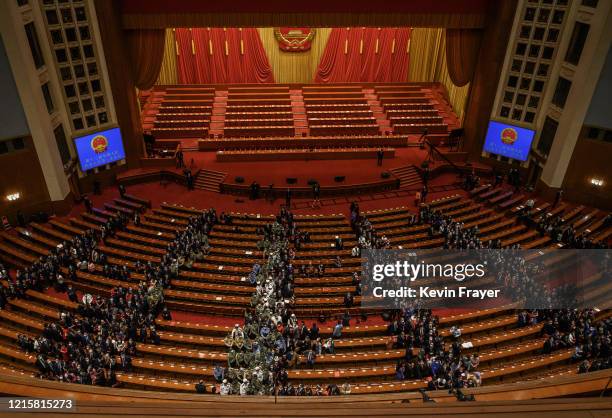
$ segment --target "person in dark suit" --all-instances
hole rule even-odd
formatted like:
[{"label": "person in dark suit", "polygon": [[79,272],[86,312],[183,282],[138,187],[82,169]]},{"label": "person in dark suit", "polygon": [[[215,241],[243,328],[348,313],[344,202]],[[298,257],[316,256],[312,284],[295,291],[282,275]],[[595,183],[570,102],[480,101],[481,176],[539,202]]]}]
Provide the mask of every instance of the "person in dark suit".
[{"label": "person in dark suit", "polygon": [[384,152],[382,148],[379,148],[377,152],[377,164],[378,166],[382,166],[384,156]]},{"label": "person in dark suit", "polygon": [[426,198],[428,193],[428,188],[426,184],[425,184],[421,192],[421,202],[424,203],[426,202]]},{"label": "person in dark suit", "polygon": [[207,392],[205,384],[204,385],[203,380],[201,380],[195,385],[195,389],[198,394],[203,394]]},{"label": "person in dark suit", "polygon": [[316,208],[320,207],[320,183],[316,182],[312,184],[313,200],[312,206],[313,208],[318,207]]},{"label": "person in dark suit", "polygon": [[181,151],[180,147],[176,154],[176,167],[179,168],[184,167],[184,158],[182,150]]},{"label": "person in dark suit", "polygon": [[126,189],[124,185],[123,184],[119,184],[118,188],[121,198],[124,198],[126,193]]},{"label": "person in dark suit", "polygon": [[88,213],[92,213],[92,208],[93,208],[91,200],[87,197],[89,196],[84,196],[83,200],[84,202],[85,208]]},{"label": "person in dark suit", "polygon": [[555,207],[560,203],[561,203],[563,196],[563,190],[561,189],[559,189],[556,193],[554,202],[553,207]]},{"label": "person in dark suit", "polygon": [[292,192],[290,188],[287,188],[286,192],[285,207],[286,205],[287,209],[290,209],[291,205],[291,202]]},{"label": "person in dark suit", "polygon": [[185,172],[186,183],[188,190],[193,190],[194,188],[194,179],[191,170],[187,169]]}]

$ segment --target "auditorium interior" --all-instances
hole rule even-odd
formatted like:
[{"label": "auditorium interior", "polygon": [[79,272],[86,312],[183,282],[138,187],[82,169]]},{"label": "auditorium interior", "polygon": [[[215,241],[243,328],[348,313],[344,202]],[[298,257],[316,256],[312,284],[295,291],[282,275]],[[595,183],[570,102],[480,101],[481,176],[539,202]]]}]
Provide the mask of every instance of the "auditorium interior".
[{"label": "auditorium interior", "polygon": [[[612,174],[612,0],[261,1],[135,0],[2,0],[0,14],[0,416],[128,416],[445,416],[600,417],[612,415]],[[497,288],[511,296],[480,303],[406,298],[389,306],[372,303],[371,256],[406,250],[430,260],[452,263],[484,252],[501,269],[473,283],[480,289]]]}]

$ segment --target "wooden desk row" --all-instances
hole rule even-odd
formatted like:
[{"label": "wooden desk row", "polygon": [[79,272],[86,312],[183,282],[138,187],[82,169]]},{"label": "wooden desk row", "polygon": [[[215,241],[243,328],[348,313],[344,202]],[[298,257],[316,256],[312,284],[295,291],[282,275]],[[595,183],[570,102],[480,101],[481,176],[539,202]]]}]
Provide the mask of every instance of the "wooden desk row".
[{"label": "wooden desk row", "polygon": [[244,119],[231,119],[225,120],[224,128],[233,127],[244,127],[249,128],[254,127],[277,126],[288,126],[293,127],[294,121],[292,117],[286,118],[278,118]]},{"label": "wooden desk row", "polygon": [[157,137],[162,138],[197,138],[204,137],[208,136],[208,128],[202,125],[198,127],[155,127],[151,130],[151,134]]},{"label": "wooden desk row", "polygon": [[228,93],[228,102],[231,101],[244,99],[247,100],[259,99],[266,100],[290,100],[289,92],[288,90],[282,91],[272,91],[250,92],[239,92],[231,89]]},{"label": "wooden desk row", "polygon": [[264,136],[278,136],[280,135],[291,136],[295,135],[295,130],[293,126],[250,126],[236,127],[224,126],[224,135],[227,137]]},{"label": "wooden desk row", "polygon": [[225,119],[226,125],[229,120],[238,119],[252,120],[255,119],[286,119],[293,118],[293,112],[289,111],[262,111],[260,112],[253,111],[249,112],[225,112]]},{"label": "wooden desk row", "polygon": [[185,120],[201,120],[210,121],[211,116],[211,112],[191,113],[185,112],[183,113],[158,113],[156,116],[156,121],[164,121]]},{"label": "wooden desk row", "polygon": [[378,125],[372,124],[357,124],[353,125],[318,125],[309,127],[310,133],[313,135],[328,135],[357,134],[364,135],[362,134],[379,135],[380,133],[380,129]]},{"label": "wooden desk row", "polygon": [[364,93],[361,91],[303,91],[303,96],[304,100],[319,99],[327,98],[338,99],[354,99],[356,98],[365,99]]},{"label": "wooden desk row", "polygon": [[197,119],[193,120],[185,119],[179,119],[177,120],[174,119],[170,120],[155,120],[153,129],[155,130],[163,128],[174,129],[180,128],[201,129],[206,129],[210,123],[210,119]]},{"label": "wooden desk row", "polygon": [[168,113],[176,114],[183,113],[212,113],[212,105],[200,105],[190,106],[166,105],[162,104],[158,109],[157,115],[160,115]]},{"label": "wooden desk row", "polygon": [[284,104],[256,104],[228,104],[226,107],[226,113],[245,112],[288,112],[292,113],[292,107],[290,103]]},{"label": "wooden desk row", "polygon": [[332,117],[311,117],[311,115],[308,115],[308,123],[310,127],[316,126],[343,125],[359,125],[376,124],[376,118],[372,116],[367,117],[336,117],[335,115]]}]

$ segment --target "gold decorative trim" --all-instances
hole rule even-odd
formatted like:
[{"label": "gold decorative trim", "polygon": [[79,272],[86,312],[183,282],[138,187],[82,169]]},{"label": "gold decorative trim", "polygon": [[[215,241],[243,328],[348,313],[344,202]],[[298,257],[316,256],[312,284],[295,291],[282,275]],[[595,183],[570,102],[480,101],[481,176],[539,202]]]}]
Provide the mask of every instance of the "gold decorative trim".
[{"label": "gold decorative trim", "polygon": [[311,41],[314,37],[317,30],[313,28],[310,28],[310,33],[304,38],[299,40],[295,39],[290,39],[284,36],[280,31],[280,27],[275,27],[273,31],[275,37],[279,42],[283,42],[290,46],[293,49],[299,50],[298,47],[309,41]]}]

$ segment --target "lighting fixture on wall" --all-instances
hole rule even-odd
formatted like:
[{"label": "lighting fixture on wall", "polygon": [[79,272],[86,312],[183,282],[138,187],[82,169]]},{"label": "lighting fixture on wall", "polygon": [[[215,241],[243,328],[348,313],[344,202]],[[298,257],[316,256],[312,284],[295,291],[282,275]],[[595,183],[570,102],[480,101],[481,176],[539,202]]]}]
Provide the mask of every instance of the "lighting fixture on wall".
[{"label": "lighting fixture on wall", "polygon": [[6,199],[10,201],[14,201],[18,200],[21,196],[20,197],[20,193],[14,193],[6,196]]},{"label": "lighting fixture on wall", "polygon": [[604,184],[604,183],[603,179],[595,178],[591,178],[590,181],[590,183],[594,186],[598,187],[602,187]]}]

